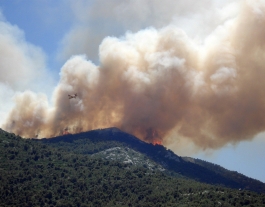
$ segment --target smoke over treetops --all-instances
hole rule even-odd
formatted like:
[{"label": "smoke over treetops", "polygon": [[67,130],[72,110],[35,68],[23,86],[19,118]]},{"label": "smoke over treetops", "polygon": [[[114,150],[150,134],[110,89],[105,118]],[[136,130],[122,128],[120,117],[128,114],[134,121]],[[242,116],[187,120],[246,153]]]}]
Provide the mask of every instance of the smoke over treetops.
[{"label": "smoke over treetops", "polygon": [[[26,91],[16,96],[15,105],[4,124],[2,128],[25,137],[49,137],[61,134],[65,128],[72,133],[94,129],[115,126],[140,138],[149,142],[173,142],[176,138],[192,141],[197,147],[205,149],[214,149],[219,148],[229,143],[234,143],[248,139],[265,130],[265,47],[265,7],[263,1],[256,1],[255,8],[247,1],[241,5],[241,9],[237,17],[226,22],[218,27],[201,44],[191,38],[182,30],[172,25],[159,29],[150,28],[134,33],[127,33],[123,38],[105,37],[99,48],[100,65],[98,66],[89,61],[85,56],[73,56],[62,67],[59,82],[53,93],[53,105],[49,106],[46,95]],[[68,94],[78,94],[77,98],[68,99]]]}]

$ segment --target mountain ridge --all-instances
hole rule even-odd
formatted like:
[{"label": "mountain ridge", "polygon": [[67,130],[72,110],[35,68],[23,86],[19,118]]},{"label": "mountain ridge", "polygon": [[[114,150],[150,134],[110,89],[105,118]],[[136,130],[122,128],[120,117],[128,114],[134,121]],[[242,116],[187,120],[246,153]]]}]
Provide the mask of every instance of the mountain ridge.
[{"label": "mountain ridge", "polygon": [[[207,165],[206,162],[198,159],[190,158],[197,161],[192,162],[186,157],[182,157],[177,155],[172,151],[166,148],[162,145],[147,143],[128,133],[124,132],[117,128],[113,127],[110,128],[93,130],[76,134],[70,134],[47,139],[47,138],[34,140],[49,144],[61,143],[75,143],[77,140],[88,139],[93,142],[102,142],[106,141],[110,142],[114,146],[109,146],[109,148],[120,145],[112,143],[117,142],[123,145],[144,154],[146,156],[153,161],[160,165],[167,170],[168,170],[194,180],[210,184],[216,184],[237,189],[244,189],[265,193],[265,184],[257,180],[236,172],[234,171],[230,171],[222,167],[218,168],[214,168],[215,164],[211,163]],[[108,148],[108,145],[99,149],[92,151],[88,151],[84,150],[83,152],[77,151],[83,154],[93,154]],[[69,149],[70,151],[74,149],[72,145]]]},{"label": "mountain ridge", "polygon": [[[121,132],[120,137],[114,136],[117,141],[122,138],[125,142],[112,141],[113,137],[108,139],[102,135],[109,135],[110,130],[106,130],[100,131],[101,136],[96,137],[99,133],[94,131],[91,140],[87,133],[80,134],[58,139],[40,140],[24,139],[12,133],[6,132],[0,129],[0,206],[16,206],[20,207],[41,206],[67,207],[76,206],[80,207],[89,206],[136,206],[143,207],[152,206],[156,207],[167,206],[181,206],[185,207],[212,206],[255,206],[260,207],[265,205],[265,194],[248,191],[229,188],[219,185],[211,185],[189,179],[176,173],[170,174],[168,170],[161,171],[152,165],[147,156],[128,147],[124,138],[125,134]],[[156,146],[154,153],[159,149],[162,156],[168,153],[163,151],[163,146]],[[147,145],[130,136],[129,141],[140,143],[140,145]],[[128,160],[130,153],[132,153],[133,163],[123,163]],[[125,159],[118,160],[109,158],[123,158],[119,155],[125,155]],[[101,154],[100,157],[92,157],[99,154]],[[178,163],[182,163],[181,158]],[[146,164],[146,166],[141,166],[141,164]],[[107,157],[101,157],[102,154]],[[141,163],[143,159],[145,163]]]}]

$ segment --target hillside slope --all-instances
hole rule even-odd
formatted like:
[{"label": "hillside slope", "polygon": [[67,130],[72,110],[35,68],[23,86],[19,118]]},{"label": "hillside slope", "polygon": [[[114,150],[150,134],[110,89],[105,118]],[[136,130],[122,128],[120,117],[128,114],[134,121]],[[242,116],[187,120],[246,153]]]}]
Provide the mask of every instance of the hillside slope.
[{"label": "hillside slope", "polygon": [[[248,191],[242,191],[234,190],[218,186],[204,184],[188,179],[178,178],[167,175],[159,171],[151,170],[141,167],[136,167],[131,164],[124,164],[119,162],[93,158],[89,155],[72,152],[52,146],[31,140],[26,140],[12,134],[6,132],[0,129],[0,206],[56,206],[60,207],[77,206],[91,206],[95,207],[100,206],[195,206],[264,206],[265,202],[265,194],[259,194]],[[74,151],[79,151],[76,147]],[[56,143],[58,140],[52,140]],[[70,139],[67,140],[71,143]]]},{"label": "hillside slope", "polygon": [[176,173],[191,179],[210,184],[216,184],[238,189],[244,189],[265,193],[265,184],[261,182],[238,173],[221,168],[209,167],[211,165],[205,165],[198,161],[191,162],[188,158],[178,156],[161,145],[155,145],[146,143],[131,135],[115,128],[104,129],[94,130],[78,134],[62,136],[50,139],[37,140],[59,149],[82,154],[92,154],[112,148],[121,147],[129,148],[143,154],[145,157],[168,171]]}]

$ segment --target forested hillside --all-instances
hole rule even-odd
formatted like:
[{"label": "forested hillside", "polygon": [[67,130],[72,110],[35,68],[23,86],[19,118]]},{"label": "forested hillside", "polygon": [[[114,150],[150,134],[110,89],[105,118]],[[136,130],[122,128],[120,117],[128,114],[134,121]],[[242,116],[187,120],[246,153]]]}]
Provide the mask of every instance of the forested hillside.
[{"label": "forested hillside", "polygon": [[[202,182],[210,184],[221,185],[232,188],[239,189],[245,189],[265,193],[265,184],[259,181],[240,174],[236,172],[230,171],[212,164],[201,161],[200,163],[197,159],[196,163],[193,158],[188,159],[188,158],[178,156],[170,150],[161,145],[155,145],[148,143],[142,141],[130,134],[124,132],[116,128],[109,128],[105,129],[99,129],[72,135],[61,136],[57,138],[36,140],[54,147],[58,150],[69,152],[74,152],[78,154],[87,154],[91,155],[111,148],[120,147],[124,149],[129,148],[145,156],[145,160],[149,160],[156,163],[157,167],[160,166],[166,170],[185,177]],[[118,157],[116,160],[120,160]]]},{"label": "forested hillside", "polygon": [[[0,206],[107,206],[244,206],[265,206],[265,195],[243,190],[241,191],[218,186],[204,184],[187,179],[170,176],[160,171],[150,170],[147,168],[134,166],[130,163],[126,164],[115,161],[111,161],[97,158],[93,158],[88,154],[82,154],[57,148],[44,143],[23,139],[19,137],[1,130],[0,133],[0,148],[1,152],[0,157]],[[97,148],[96,143],[93,147]]]}]

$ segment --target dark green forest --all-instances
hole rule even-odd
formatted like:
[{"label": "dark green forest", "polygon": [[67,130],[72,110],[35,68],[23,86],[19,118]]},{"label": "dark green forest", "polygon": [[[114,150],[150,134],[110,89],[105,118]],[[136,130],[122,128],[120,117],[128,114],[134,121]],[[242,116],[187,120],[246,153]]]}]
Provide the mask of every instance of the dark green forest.
[{"label": "dark green forest", "polygon": [[[220,185],[236,189],[242,189],[265,193],[265,184],[255,179],[250,178],[234,171],[230,171],[217,165],[201,160],[179,156],[172,152],[172,151],[161,145],[155,145],[148,143],[142,141],[132,135],[112,127],[113,128],[100,129],[69,135],[56,137],[51,139],[35,139],[35,141],[54,147],[60,151],[69,152],[77,154],[84,154],[93,155],[100,154],[103,156],[96,156],[110,160],[107,155],[103,155],[106,150],[116,148],[133,150],[145,157],[144,159],[156,163],[156,168],[163,167],[167,173],[172,174],[172,173],[176,176],[182,176],[201,182],[209,184]],[[118,150],[114,153],[117,154],[116,160],[126,163],[129,159],[120,159],[123,155]],[[130,157],[130,160],[137,157],[137,155],[130,156],[127,152],[125,157]],[[149,163],[143,161],[141,166],[145,166]],[[134,165],[138,165],[135,162]]]},{"label": "dark green forest", "polygon": [[[265,206],[265,194],[245,190],[233,189],[228,188],[218,185],[211,185],[198,182],[193,180],[178,176],[172,176],[165,172],[150,170],[144,167],[121,163],[120,162],[97,158],[92,158],[90,154],[86,153],[76,153],[75,150],[66,150],[45,143],[22,138],[13,134],[0,130],[0,148],[1,152],[0,157],[0,206],[78,206],[178,206],[203,206],[207,207],[212,206]],[[90,144],[95,151],[99,151],[108,143],[100,142],[98,143]]]}]

